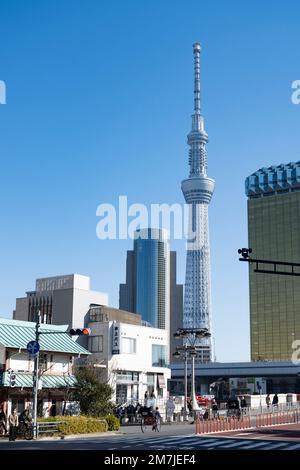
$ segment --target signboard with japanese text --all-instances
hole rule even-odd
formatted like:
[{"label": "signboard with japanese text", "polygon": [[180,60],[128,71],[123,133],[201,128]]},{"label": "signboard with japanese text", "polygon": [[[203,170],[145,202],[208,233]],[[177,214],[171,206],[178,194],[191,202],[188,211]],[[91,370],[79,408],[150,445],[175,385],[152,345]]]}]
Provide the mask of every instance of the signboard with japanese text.
[{"label": "signboard with japanese text", "polygon": [[120,354],[120,326],[118,322],[114,321],[112,327],[112,353],[113,355],[118,354]]}]

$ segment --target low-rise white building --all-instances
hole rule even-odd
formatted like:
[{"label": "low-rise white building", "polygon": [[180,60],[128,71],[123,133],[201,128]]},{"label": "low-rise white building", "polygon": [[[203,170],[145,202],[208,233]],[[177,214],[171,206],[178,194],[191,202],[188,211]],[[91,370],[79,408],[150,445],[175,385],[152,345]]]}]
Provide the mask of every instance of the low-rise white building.
[{"label": "low-rise white building", "polygon": [[[71,413],[78,412],[78,405],[69,401],[70,391],[74,389],[76,382],[74,374],[74,361],[79,357],[84,358],[90,353],[73,340],[68,333],[68,326],[41,324],[40,328],[39,379],[38,404],[38,416],[46,416],[60,414],[64,411]],[[32,408],[33,369],[34,365],[33,357],[29,356],[26,348],[28,343],[35,339],[35,323],[0,318],[0,408],[3,407],[5,413],[9,415],[12,408],[16,408],[19,413],[28,408]]]},{"label": "low-rise white building", "polygon": [[111,384],[114,390],[114,400],[118,403],[125,403],[129,401],[142,401],[147,390],[150,398],[152,392],[158,398],[167,398],[167,381],[170,377],[170,371],[168,361],[168,334],[166,330],[122,322],[121,320],[113,320],[99,312],[101,308],[90,309],[90,320],[88,325],[91,330],[88,348],[92,355],[90,360],[103,371],[103,380]]}]

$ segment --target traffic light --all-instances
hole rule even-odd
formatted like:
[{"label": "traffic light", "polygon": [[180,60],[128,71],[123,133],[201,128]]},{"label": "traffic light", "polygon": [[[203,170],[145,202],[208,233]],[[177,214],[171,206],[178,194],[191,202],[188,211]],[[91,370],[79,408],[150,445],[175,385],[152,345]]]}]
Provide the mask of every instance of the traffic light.
[{"label": "traffic light", "polygon": [[84,328],[80,329],[70,329],[69,333],[71,336],[75,336],[86,335],[86,336],[90,334],[90,329],[88,328]]},{"label": "traffic light", "polygon": [[10,369],[8,370],[9,378],[9,386],[11,387],[15,387],[16,385],[16,375],[12,369]]},{"label": "traffic light", "polygon": [[16,374],[12,373],[10,376],[10,386],[13,387],[16,385]]}]

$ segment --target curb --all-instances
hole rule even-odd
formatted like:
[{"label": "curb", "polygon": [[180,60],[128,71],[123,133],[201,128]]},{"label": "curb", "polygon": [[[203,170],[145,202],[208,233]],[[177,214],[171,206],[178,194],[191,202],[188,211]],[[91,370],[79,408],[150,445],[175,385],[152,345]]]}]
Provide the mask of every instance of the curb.
[{"label": "curb", "polygon": [[89,439],[95,437],[104,437],[108,436],[121,435],[121,431],[106,431],[108,432],[98,433],[78,434],[69,435],[63,436],[47,436],[38,438],[38,441],[49,440],[62,440],[83,439]]}]

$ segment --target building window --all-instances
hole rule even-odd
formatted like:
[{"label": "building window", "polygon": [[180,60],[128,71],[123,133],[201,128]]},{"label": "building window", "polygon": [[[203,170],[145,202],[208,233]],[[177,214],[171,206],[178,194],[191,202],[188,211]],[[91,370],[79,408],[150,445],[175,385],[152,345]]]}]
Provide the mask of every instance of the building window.
[{"label": "building window", "polygon": [[116,380],[118,383],[123,382],[139,382],[139,372],[129,371],[121,371],[116,373]]},{"label": "building window", "polygon": [[166,346],[157,345],[153,344],[152,347],[152,366],[155,367],[167,367],[168,365],[166,350]]},{"label": "building window", "polygon": [[154,389],[154,374],[148,373],[147,374],[147,385],[152,385]]},{"label": "building window", "polygon": [[136,339],[132,338],[128,338],[122,337],[121,340],[121,353],[128,354],[135,354],[136,352]]},{"label": "building window", "polygon": [[47,354],[40,354],[39,359],[39,365],[41,372],[45,372],[47,369],[47,363],[48,359]]},{"label": "building window", "polygon": [[90,352],[95,353],[99,352],[103,352],[103,337],[102,335],[100,336],[95,336],[89,337],[88,342],[89,340],[89,348]]}]

